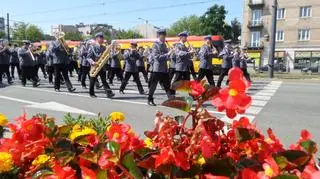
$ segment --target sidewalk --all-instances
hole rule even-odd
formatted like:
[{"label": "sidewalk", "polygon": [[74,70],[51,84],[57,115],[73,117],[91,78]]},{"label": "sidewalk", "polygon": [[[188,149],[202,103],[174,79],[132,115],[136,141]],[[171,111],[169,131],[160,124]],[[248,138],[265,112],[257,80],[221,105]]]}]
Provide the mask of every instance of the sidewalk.
[{"label": "sidewalk", "polygon": [[[320,83],[320,74],[302,73],[290,72],[292,73],[274,73],[274,79],[287,80],[301,80],[305,81],[306,80],[311,82],[315,82],[319,81]],[[252,72],[250,74],[252,78],[261,79],[268,78],[268,73],[266,72],[262,73]]]}]

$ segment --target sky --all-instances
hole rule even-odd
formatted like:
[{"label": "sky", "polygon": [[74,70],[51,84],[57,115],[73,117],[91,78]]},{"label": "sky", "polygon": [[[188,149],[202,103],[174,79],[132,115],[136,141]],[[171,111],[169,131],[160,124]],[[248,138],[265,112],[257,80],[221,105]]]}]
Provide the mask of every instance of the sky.
[{"label": "sky", "polygon": [[191,15],[202,15],[211,5],[216,4],[225,5],[228,12],[226,21],[230,22],[233,18],[237,18],[242,21],[243,0],[54,0],[50,1],[42,0],[2,0],[0,10],[0,17],[6,17],[7,12],[10,14],[11,24],[17,21],[21,21],[34,24],[38,26],[46,33],[50,33],[51,25],[59,24],[72,25],[77,24],[81,22],[86,24],[99,23],[106,23],[111,25],[115,28],[129,29],[134,27],[139,24],[143,24],[145,22],[139,18],[147,19],[154,26],[167,28],[173,23],[180,18]]}]

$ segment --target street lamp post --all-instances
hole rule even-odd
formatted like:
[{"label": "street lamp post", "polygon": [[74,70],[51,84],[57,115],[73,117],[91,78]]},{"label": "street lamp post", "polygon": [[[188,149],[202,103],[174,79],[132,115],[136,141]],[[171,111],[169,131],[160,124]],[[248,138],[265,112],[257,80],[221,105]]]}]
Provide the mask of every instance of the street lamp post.
[{"label": "street lamp post", "polygon": [[148,38],[148,22],[150,22],[146,19],[140,17],[137,19],[144,21],[145,23],[145,38]]},{"label": "street lamp post", "polygon": [[275,49],[276,41],[275,43],[276,32],[277,18],[276,20],[277,12],[277,4],[278,6],[277,0],[273,0],[272,11],[272,15],[271,32],[271,39],[269,53],[269,65],[268,74],[269,78],[273,78],[274,76],[274,57]]}]

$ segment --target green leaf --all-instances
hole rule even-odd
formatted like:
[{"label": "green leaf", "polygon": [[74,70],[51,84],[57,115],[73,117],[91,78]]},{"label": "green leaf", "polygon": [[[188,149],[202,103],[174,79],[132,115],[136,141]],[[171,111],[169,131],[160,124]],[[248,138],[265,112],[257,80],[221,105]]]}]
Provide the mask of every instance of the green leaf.
[{"label": "green leaf", "polygon": [[175,82],[172,84],[172,89],[174,90],[188,92],[188,93],[191,92],[192,88],[191,90],[191,82],[186,80],[183,80]]},{"label": "green leaf", "polygon": [[92,152],[86,152],[88,153],[84,153],[80,155],[80,157],[89,161],[95,164],[99,163],[98,162],[98,155],[96,153]]},{"label": "green leaf", "polygon": [[118,155],[120,152],[120,144],[117,143],[113,141],[111,141],[107,143],[106,146],[107,149],[118,156]]},{"label": "green leaf", "polygon": [[276,177],[271,178],[274,179],[298,179],[300,178],[295,175],[280,175]]},{"label": "green leaf", "polygon": [[202,100],[205,101],[209,100],[219,93],[220,88],[211,86],[205,91],[206,92],[202,94]]},{"label": "green leaf", "polygon": [[67,164],[72,160],[73,160],[76,154],[74,152],[70,151],[61,151],[63,152],[58,152],[56,155],[57,159],[59,160],[62,165],[66,165]]},{"label": "green leaf", "polygon": [[203,172],[206,173],[210,173],[217,176],[227,176],[231,177],[236,176],[237,172],[234,161],[230,158],[225,158],[221,159],[210,159],[206,160],[206,163],[202,166],[203,168]]},{"label": "green leaf", "polygon": [[97,177],[95,178],[100,179],[104,179],[108,178],[108,172],[105,170],[99,170],[97,174]]},{"label": "green leaf", "polygon": [[57,151],[75,151],[75,148],[72,142],[72,141],[69,140],[65,138],[61,138],[57,139],[57,140],[55,144],[54,150]]},{"label": "green leaf", "polygon": [[169,107],[177,109],[187,112],[189,112],[191,110],[192,102],[192,98],[188,97],[176,97],[171,99],[170,99],[162,103],[162,107],[163,106]]},{"label": "green leaf", "polygon": [[40,170],[39,170],[32,175],[32,179],[36,179],[44,177],[42,176],[51,175],[55,173],[48,169],[42,169]]},{"label": "green leaf", "polygon": [[143,178],[143,176],[141,172],[137,166],[135,161],[134,159],[134,155],[131,151],[130,153],[127,153],[123,158],[122,162],[123,166],[124,166],[128,169],[130,174],[135,178]]},{"label": "green leaf", "polygon": [[243,158],[241,159],[240,159],[236,165],[237,167],[237,169],[243,169],[247,168],[255,170],[261,170],[262,168],[260,162],[254,159],[247,158]]},{"label": "green leaf", "polygon": [[185,171],[182,169],[178,168],[176,172],[175,170],[175,176],[179,178],[191,178],[195,177],[195,175],[199,174],[201,170],[201,167],[198,165],[192,165],[190,169],[186,171]]},{"label": "green leaf", "polygon": [[306,151],[310,154],[314,154],[316,153],[318,149],[317,150],[317,145],[314,141],[310,140],[306,140],[308,141],[301,142],[300,144],[305,150]]},{"label": "green leaf", "polygon": [[303,169],[305,165],[307,165],[311,158],[311,156],[307,153],[303,151],[297,150],[288,150],[281,152],[277,153],[277,154],[274,158],[281,156],[282,156],[286,158],[288,162],[288,166],[286,168],[294,169],[296,168],[300,170],[302,170]]},{"label": "green leaf", "polygon": [[71,131],[72,131],[72,127],[74,126],[70,125],[65,125],[63,126],[62,126],[58,128],[59,134],[61,137],[68,137]]},{"label": "green leaf", "polygon": [[283,156],[278,156],[274,157],[275,160],[281,170],[286,168],[288,164],[288,160]]},{"label": "green leaf", "polygon": [[254,139],[261,137],[261,136],[256,130],[252,129],[242,128],[240,127],[235,129],[236,135],[236,139],[237,137],[238,142],[242,142]]}]

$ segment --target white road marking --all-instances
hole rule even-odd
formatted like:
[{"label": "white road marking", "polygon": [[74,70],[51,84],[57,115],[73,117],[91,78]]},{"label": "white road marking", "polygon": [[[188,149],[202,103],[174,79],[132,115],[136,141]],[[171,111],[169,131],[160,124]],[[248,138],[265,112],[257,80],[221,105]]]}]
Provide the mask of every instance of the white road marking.
[{"label": "white road marking", "polygon": [[255,119],[255,116],[240,114],[242,115],[238,115],[233,119],[231,119],[226,116],[224,116],[220,119],[223,121],[227,123],[228,123],[232,124],[234,120],[240,120],[241,117],[247,117],[249,119],[250,123]]},{"label": "white road marking", "polygon": [[57,111],[61,112],[72,113],[88,115],[97,116],[97,114],[83,110],[72,107],[62,104],[55,102],[50,102],[40,103],[32,101],[25,100],[11,97],[3,96],[1,94],[0,99],[2,99],[19,102],[21,103],[30,104],[24,107],[31,108],[44,109],[46,110]]},{"label": "white road marking", "polygon": [[260,100],[253,99],[252,102],[252,106],[262,106],[262,107],[266,105],[268,101]]},{"label": "white road marking", "polygon": [[269,101],[271,98],[271,96],[265,96],[253,95],[252,98],[254,100],[260,100]]}]

